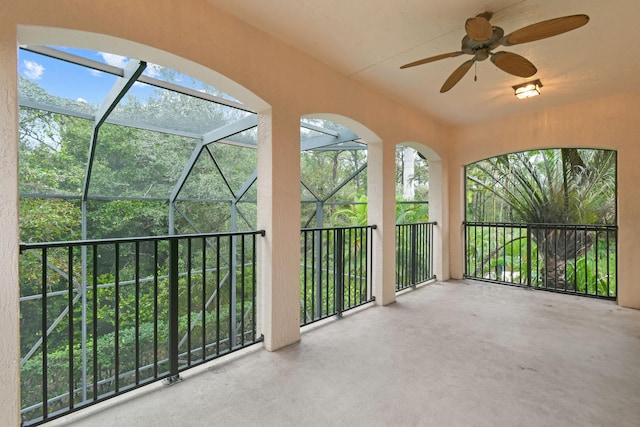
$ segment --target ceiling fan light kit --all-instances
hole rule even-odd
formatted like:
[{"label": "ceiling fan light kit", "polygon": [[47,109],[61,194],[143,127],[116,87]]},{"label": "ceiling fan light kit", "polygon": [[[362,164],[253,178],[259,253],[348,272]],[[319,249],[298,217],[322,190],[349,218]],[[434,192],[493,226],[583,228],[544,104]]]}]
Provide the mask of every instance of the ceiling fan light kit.
[{"label": "ceiling fan light kit", "polygon": [[540,89],[543,85],[539,79],[528,82],[513,86],[514,91],[515,95],[518,99],[524,99],[540,95],[541,92]]},{"label": "ceiling fan light kit", "polygon": [[461,51],[446,53],[426,58],[406,64],[399,68],[404,69],[448,58],[466,54],[474,56],[462,64],[451,74],[440,89],[441,93],[447,92],[456,85],[476,62],[484,61],[488,58],[500,69],[509,74],[520,77],[530,77],[537,73],[536,67],[526,58],[511,52],[501,51],[496,53],[492,51],[502,45],[506,47],[539,40],[561,34],[582,27],[588,23],[589,17],[583,14],[566,16],[542,21],[525,27],[504,36],[504,29],[490,24],[492,13],[485,12],[467,20],[465,26],[466,35],[462,38]]}]

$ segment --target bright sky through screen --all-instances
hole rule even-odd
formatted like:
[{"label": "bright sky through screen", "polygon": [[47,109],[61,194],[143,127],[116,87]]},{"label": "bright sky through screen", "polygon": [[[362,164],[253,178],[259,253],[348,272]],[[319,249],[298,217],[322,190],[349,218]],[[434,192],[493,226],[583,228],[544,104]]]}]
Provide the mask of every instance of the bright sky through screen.
[{"label": "bright sky through screen", "polygon": [[[18,71],[22,77],[32,81],[52,95],[80,102],[87,102],[94,105],[100,105],[103,101],[118,78],[113,75],[20,49],[19,54]],[[148,63],[144,75],[178,84],[192,89],[209,93],[231,100],[236,100],[228,95],[221,93],[214,88],[179,72]],[[120,68],[123,68],[130,59],[119,55],[80,49],[55,47],[55,49],[95,61],[100,62]],[[154,88],[148,85],[135,84],[128,93],[144,103],[147,98],[153,94]]]},{"label": "bright sky through screen", "polygon": [[[21,76],[34,82],[53,95],[81,102],[87,102],[93,104],[101,104],[118,77],[109,74],[55,59],[42,55],[23,50],[19,50],[19,65],[18,70]],[[125,65],[128,59],[120,56],[76,49],[65,48],[60,50],[121,68]],[[142,100],[148,97],[151,92],[150,88],[134,87],[129,92]],[[157,73],[157,67],[149,67],[145,74],[153,76]]]}]

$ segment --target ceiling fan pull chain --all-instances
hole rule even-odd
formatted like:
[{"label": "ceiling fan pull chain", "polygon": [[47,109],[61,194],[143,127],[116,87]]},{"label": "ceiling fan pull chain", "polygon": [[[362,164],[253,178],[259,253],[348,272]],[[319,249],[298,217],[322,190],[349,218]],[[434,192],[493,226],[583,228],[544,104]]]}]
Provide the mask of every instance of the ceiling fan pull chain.
[{"label": "ceiling fan pull chain", "polygon": [[474,65],[474,82],[478,81],[477,80],[477,62],[475,62]]}]

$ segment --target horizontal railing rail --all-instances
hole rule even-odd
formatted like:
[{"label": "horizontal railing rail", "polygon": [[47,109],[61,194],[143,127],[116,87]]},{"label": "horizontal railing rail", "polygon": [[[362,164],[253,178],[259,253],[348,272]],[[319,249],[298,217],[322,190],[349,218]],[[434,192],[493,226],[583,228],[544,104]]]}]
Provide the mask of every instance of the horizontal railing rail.
[{"label": "horizontal railing rail", "polygon": [[331,316],[340,316],[343,312],[365,304],[374,300],[371,278],[372,266],[372,244],[375,225],[365,226],[326,228],[306,228],[301,230],[301,285],[300,324],[303,326]]},{"label": "horizontal railing rail", "polygon": [[264,231],[249,232],[202,234],[42,243],[24,243],[20,245],[21,324],[22,352],[21,368],[23,425],[36,425],[158,380],[164,380],[168,384],[178,381],[181,371],[261,341],[256,332],[256,237],[264,235]]},{"label": "horizontal railing rail", "polygon": [[400,291],[437,278],[433,272],[433,233],[436,222],[418,222],[420,223],[400,224],[396,224],[396,291]]},{"label": "horizontal railing rail", "polygon": [[617,295],[617,237],[618,229],[616,225],[556,224],[533,224],[474,222],[465,222],[465,277],[506,284],[608,299],[615,299]]}]

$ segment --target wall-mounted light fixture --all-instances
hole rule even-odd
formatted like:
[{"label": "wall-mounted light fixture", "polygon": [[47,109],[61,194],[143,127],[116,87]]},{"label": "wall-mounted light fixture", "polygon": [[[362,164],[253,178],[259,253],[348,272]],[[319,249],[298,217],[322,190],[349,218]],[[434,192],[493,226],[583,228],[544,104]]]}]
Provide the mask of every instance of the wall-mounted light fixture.
[{"label": "wall-mounted light fixture", "polygon": [[513,86],[515,92],[515,96],[520,99],[530,98],[531,97],[536,96],[540,94],[540,89],[543,85],[539,79],[528,82]]}]

